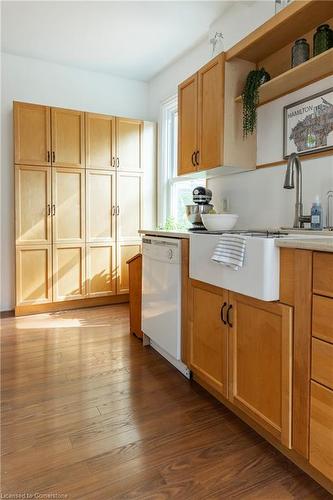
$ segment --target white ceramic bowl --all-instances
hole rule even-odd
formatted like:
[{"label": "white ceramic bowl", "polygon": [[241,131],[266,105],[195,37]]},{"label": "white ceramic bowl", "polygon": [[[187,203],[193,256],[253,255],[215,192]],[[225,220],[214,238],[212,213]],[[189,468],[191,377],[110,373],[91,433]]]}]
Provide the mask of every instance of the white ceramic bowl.
[{"label": "white ceramic bowl", "polygon": [[214,231],[231,230],[235,225],[239,217],[238,215],[234,214],[224,213],[226,214],[201,214],[202,221],[205,227],[209,231]]}]

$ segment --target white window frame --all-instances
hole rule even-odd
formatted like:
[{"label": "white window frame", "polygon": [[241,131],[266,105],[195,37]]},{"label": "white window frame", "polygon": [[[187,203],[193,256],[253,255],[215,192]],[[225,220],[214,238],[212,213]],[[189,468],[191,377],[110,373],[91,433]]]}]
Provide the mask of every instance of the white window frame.
[{"label": "white window frame", "polygon": [[159,156],[158,181],[158,225],[163,225],[165,222],[170,211],[171,187],[170,179],[174,179],[173,172],[170,172],[173,166],[173,162],[169,160],[172,153],[172,146],[170,147],[172,143],[172,139],[170,139],[171,131],[171,126],[174,113],[178,111],[178,98],[176,94],[161,102],[159,125],[159,145],[158,152]]}]

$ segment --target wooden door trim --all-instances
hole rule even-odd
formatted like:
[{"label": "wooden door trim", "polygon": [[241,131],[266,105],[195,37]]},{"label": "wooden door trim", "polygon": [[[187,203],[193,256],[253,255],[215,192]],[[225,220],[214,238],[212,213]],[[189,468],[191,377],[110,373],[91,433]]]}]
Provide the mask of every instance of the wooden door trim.
[{"label": "wooden door trim", "polygon": [[115,274],[111,274],[111,290],[107,292],[91,292],[90,281],[90,270],[91,259],[90,261],[91,253],[91,248],[111,248],[112,254],[112,263],[114,264],[114,268],[110,271],[116,273],[116,242],[87,242],[86,245],[86,293],[87,297],[94,297],[115,296],[117,292],[117,278]]},{"label": "wooden door trim", "polygon": [[103,119],[111,122],[111,149],[110,153],[111,159],[116,157],[116,117],[112,115],[85,112],[85,136],[86,158],[86,169],[98,170],[107,171],[116,171],[116,164],[104,167],[90,164],[90,143],[89,139],[90,125],[90,118],[94,118]]},{"label": "wooden door trim", "polygon": [[[52,218],[52,230],[53,244],[59,244],[63,245],[70,244],[84,244],[86,236],[86,227],[85,212],[86,208],[85,197],[85,171],[80,168],[58,167],[53,167],[52,170],[52,202],[55,206],[55,214]],[[80,176],[81,185],[80,188],[81,212],[81,238],[71,238],[67,240],[56,239],[57,231],[57,211],[56,188],[56,175],[58,172],[67,173],[78,173]]]},{"label": "wooden door trim", "polygon": [[51,215],[48,215],[48,206],[45,207],[46,214],[47,228],[47,239],[30,241],[30,240],[19,239],[20,228],[19,226],[20,216],[20,207],[21,203],[20,197],[18,192],[20,185],[20,173],[22,170],[33,171],[42,171],[47,173],[46,181],[47,185],[46,204],[51,207],[51,168],[47,166],[37,165],[28,165],[16,164],[15,167],[15,191],[14,195],[15,201],[15,235],[16,245],[20,246],[43,245],[50,245],[52,242],[52,234]]},{"label": "wooden door trim", "polygon": [[[198,124],[197,129],[197,139],[200,158],[199,165],[197,168],[198,171],[205,170],[216,167],[223,164],[224,142],[224,73],[225,53],[221,53],[210,61],[197,72],[197,97],[198,103],[197,120]],[[221,66],[221,87],[220,89],[221,93],[219,106],[221,106],[221,121],[219,135],[219,157],[220,161],[216,165],[210,166],[206,164],[202,154],[202,149],[203,139],[202,134],[203,126],[202,122],[203,104],[203,87],[202,76],[215,66]]]},{"label": "wooden door trim", "polygon": [[[52,167],[71,168],[85,168],[85,113],[81,111],[77,110],[55,107],[51,108],[51,137],[52,153],[51,157],[55,152],[55,161],[52,161]],[[70,114],[75,114],[80,117],[80,158],[81,160],[79,164],[68,164],[61,162],[57,161],[57,143],[56,128],[55,124],[57,112],[60,112]]]},{"label": "wooden door trim", "polygon": [[[38,166],[51,166],[51,124],[50,107],[42,105],[30,103],[21,102],[17,101],[13,101],[14,117],[14,160],[15,164],[31,164]],[[31,159],[19,158],[20,145],[19,122],[19,114],[20,108],[24,107],[29,108],[44,108],[45,114],[45,131],[46,139],[45,150],[46,154],[45,161],[41,161],[35,160],[32,163]],[[48,151],[50,155],[48,160]]]},{"label": "wooden door trim", "polygon": [[112,177],[112,191],[111,196],[112,204],[111,202],[112,207],[116,207],[117,203],[116,195],[117,193],[117,179],[116,172],[102,169],[86,169],[86,179],[85,186],[86,198],[85,209],[86,231],[86,241],[90,243],[103,243],[107,242],[111,243],[116,242],[117,234],[117,218],[115,213],[110,213],[113,220],[112,229],[112,234],[111,238],[94,238],[90,236],[90,219],[89,215],[90,209],[90,202],[89,177],[92,175],[106,175]]}]

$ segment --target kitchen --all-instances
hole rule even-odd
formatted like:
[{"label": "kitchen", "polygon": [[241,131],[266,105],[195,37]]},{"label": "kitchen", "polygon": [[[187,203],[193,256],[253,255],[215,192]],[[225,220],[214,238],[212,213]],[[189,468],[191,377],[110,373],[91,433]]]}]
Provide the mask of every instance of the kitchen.
[{"label": "kitchen", "polygon": [[[87,72],[41,61],[43,53],[23,54],[7,31],[3,56],[5,94],[4,141],[9,133],[8,120],[14,111],[14,160],[5,145],[2,161],[15,166],[15,177],[3,178],[13,186],[2,196],[5,210],[15,187],[16,269],[15,318],[10,312],[2,315],[3,336],[5,445],[3,462],[5,493],[63,493],[69,498],[154,498],[226,498],[236,496],[243,498],[328,498],[332,491],[333,449],[332,399],[333,189],[332,133],[328,127],[326,141],[316,142],[314,127],[303,144],[296,146],[300,110],[316,108],[331,120],[333,48],[315,49],[332,35],[326,25],[332,26],[333,3],[311,0],[283,6],[272,2],[183,2],[155,4],[150,15],[192,15],[193,27],[206,23],[204,39],[152,76],[147,89],[143,82],[130,80],[107,80],[117,95],[101,94],[101,102],[84,102],[79,94],[66,101],[65,83],[80,77],[86,94],[91,86]],[[2,275],[3,311],[13,309],[13,284],[6,273]],[[257,79],[258,102],[245,108],[245,89],[250,74]],[[38,95],[34,79],[48,69],[49,98],[45,89]],[[0,245],[9,269],[13,267],[10,244]],[[12,24],[17,12],[7,3],[4,13]],[[20,79],[30,66],[36,73],[23,84]],[[144,2],[137,2],[138,14],[148,15]],[[63,8],[75,15],[75,5],[65,2]],[[24,34],[35,42],[32,25]],[[139,108],[148,94],[147,113]],[[62,83],[57,95],[53,75]],[[127,107],[119,100],[128,91]],[[106,2],[114,9],[119,2]]]}]

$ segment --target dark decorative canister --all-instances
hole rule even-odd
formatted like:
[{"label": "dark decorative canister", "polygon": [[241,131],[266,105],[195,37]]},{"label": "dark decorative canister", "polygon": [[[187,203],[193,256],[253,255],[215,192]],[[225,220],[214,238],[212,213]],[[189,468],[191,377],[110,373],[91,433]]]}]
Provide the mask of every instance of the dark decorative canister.
[{"label": "dark decorative canister", "polygon": [[333,47],[333,31],[327,23],[318,27],[313,37],[313,56],[316,56],[321,53]]},{"label": "dark decorative canister", "polygon": [[294,45],[292,48],[292,67],[295,67],[301,64],[309,59],[310,53],[310,47],[306,40],[306,39],[303,38],[301,39],[296,40]]}]

